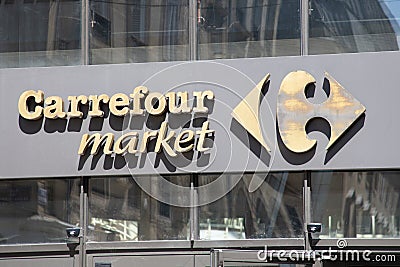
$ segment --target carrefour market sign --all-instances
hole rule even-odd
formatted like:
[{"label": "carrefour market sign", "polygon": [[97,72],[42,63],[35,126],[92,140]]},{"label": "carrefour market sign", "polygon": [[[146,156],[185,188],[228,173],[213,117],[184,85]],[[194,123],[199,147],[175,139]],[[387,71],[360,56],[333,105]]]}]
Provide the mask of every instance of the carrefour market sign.
[{"label": "carrefour market sign", "polygon": [[223,60],[216,61],[180,62],[16,69],[0,69],[0,124],[3,137],[0,141],[0,148],[7,153],[0,162],[3,178],[12,178],[108,175],[192,173],[236,173],[249,172],[399,168],[397,157],[400,146],[398,135],[400,128],[398,121],[400,92],[398,84],[398,65],[400,52],[360,54]]},{"label": "carrefour market sign", "polygon": [[[109,111],[115,116],[124,116],[128,115],[141,116],[148,114],[159,116],[165,113],[181,114],[186,113],[193,113],[208,114],[208,109],[205,105],[205,101],[214,101],[214,94],[211,90],[193,92],[194,106],[189,106],[189,92],[169,92],[164,95],[158,92],[150,92],[146,86],[140,86],[135,88],[129,96],[122,93],[113,94],[110,98],[107,94],[91,95],[68,96],[70,110],[66,111],[63,99],[58,96],[51,96],[45,97],[44,92],[40,90],[36,91],[30,90],[23,92],[19,98],[18,105],[20,115],[27,120],[37,120],[42,118],[53,119],[82,118],[84,113],[80,110],[81,105],[89,105],[88,116],[93,117],[104,117],[104,113],[101,109],[100,103],[108,104]],[[133,154],[146,152],[148,144],[151,139],[156,139],[155,152],[159,153],[162,149],[170,156],[175,157],[179,153],[183,153],[195,149],[200,152],[204,152],[208,150],[204,145],[205,137],[215,131],[209,129],[209,121],[203,122],[201,129],[197,131],[187,129],[178,133],[168,128],[168,124],[165,120],[158,131],[145,131],[140,138],[138,131],[127,132],[115,140],[114,133],[98,134],[83,134],[77,154],[83,155],[89,145],[93,145],[89,154],[96,155],[99,151],[101,145],[104,141],[103,153],[107,155],[128,153]]]}]

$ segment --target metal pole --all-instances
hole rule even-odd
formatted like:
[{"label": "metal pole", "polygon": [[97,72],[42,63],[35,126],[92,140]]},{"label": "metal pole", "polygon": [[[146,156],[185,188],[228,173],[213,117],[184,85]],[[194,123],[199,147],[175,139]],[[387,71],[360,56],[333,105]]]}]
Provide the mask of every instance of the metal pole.
[{"label": "metal pole", "polygon": [[85,214],[84,207],[84,190],[83,179],[81,180],[80,197],[80,218],[81,236],[79,239],[80,246],[79,251],[79,266],[81,267],[85,267],[84,262],[84,243],[83,236],[86,235],[82,232],[84,232],[84,223],[85,217],[84,212]]},{"label": "metal pole", "polygon": [[82,57],[81,61],[83,65],[88,65],[89,63],[89,0],[81,0],[81,52],[81,57]]},{"label": "metal pole", "polygon": [[301,52],[300,50],[301,55],[308,55],[309,45],[308,43],[309,39],[309,17],[310,13],[309,0],[300,0],[301,5],[300,12],[300,25],[301,35],[300,46]]},{"label": "metal pole", "polygon": [[307,225],[311,222],[311,201],[310,186],[309,188],[307,179],[304,180],[303,195],[303,210],[304,222],[303,227],[305,242],[305,250],[309,250],[311,249],[311,245],[310,234],[307,229]]},{"label": "metal pole", "polygon": [[200,1],[196,0],[190,0],[189,3],[189,55],[189,60],[193,61],[198,59],[197,58],[197,35],[198,15],[198,5],[200,5]]},{"label": "metal pole", "polygon": [[194,241],[199,239],[199,231],[198,212],[198,193],[194,186],[194,182],[192,182],[191,185],[191,194],[190,221],[190,241]]},{"label": "metal pole", "polygon": [[210,267],[223,267],[224,265],[223,261],[222,250],[218,250],[214,249],[215,250],[211,250],[210,256],[211,255],[210,263]]},{"label": "metal pole", "polygon": [[88,216],[88,196],[86,191],[85,193],[85,187],[84,183],[85,183],[84,179],[82,177],[80,192],[80,224],[81,232],[79,240],[80,249],[79,250],[79,266],[82,267],[86,267],[86,246],[87,230],[88,220],[87,222]]}]

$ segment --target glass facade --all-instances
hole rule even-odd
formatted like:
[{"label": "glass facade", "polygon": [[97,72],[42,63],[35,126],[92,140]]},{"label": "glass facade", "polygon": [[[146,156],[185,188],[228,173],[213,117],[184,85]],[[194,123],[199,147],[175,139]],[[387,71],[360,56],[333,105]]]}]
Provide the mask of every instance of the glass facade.
[{"label": "glass facade", "polygon": [[[185,240],[189,239],[189,208],[174,207],[156,200],[144,192],[132,177],[111,178],[96,178],[90,179],[89,210],[89,239],[93,241],[121,241],[160,240]],[[189,176],[176,176],[167,178],[172,182],[185,186],[189,185]],[[149,181],[154,181],[149,175]],[[162,177],[155,177],[159,179]]]},{"label": "glass facade", "polygon": [[385,0],[381,1],[375,0],[352,0],[342,1],[320,0],[310,0],[310,39],[309,44],[310,54],[341,53],[369,52],[384,51],[392,51],[399,50],[400,32],[399,22],[400,14],[400,1]]},{"label": "glass facade", "polygon": [[142,62],[188,60],[189,59],[188,46],[189,42],[188,33],[189,16],[188,13],[189,4],[188,0],[169,0],[165,1],[153,0],[142,0],[126,1],[116,0],[108,1],[90,0],[90,52],[91,64],[122,63]]},{"label": "glass facade", "polygon": [[[201,240],[242,239],[277,238],[299,237],[303,237],[302,223],[303,219],[302,200],[302,185],[305,174],[299,173],[260,173],[255,175],[264,180],[263,184],[255,191],[250,193],[248,189],[253,176],[249,174],[245,174],[235,187],[226,195],[214,202],[199,208],[200,235]],[[199,184],[210,183],[210,176],[202,174],[199,178]]]},{"label": "glass facade", "polygon": [[80,188],[80,180],[67,178],[63,179],[55,178],[51,179],[19,180],[2,180],[0,184],[0,244],[29,243],[56,243],[65,242],[66,238],[65,229],[78,226],[80,218],[80,200],[79,196]]},{"label": "glass facade", "polygon": [[76,65],[81,64],[81,2],[77,0],[56,1],[48,0],[41,1],[33,0],[2,0],[0,3],[0,68],[28,67],[41,66]]},{"label": "glass facade", "polygon": [[219,1],[207,0],[198,2],[199,11],[201,15],[198,19],[198,59],[238,58],[243,58],[296,55],[300,55],[300,1],[296,0],[290,0],[282,1],[278,0],[268,1],[259,0],[255,1],[229,0]]},{"label": "glass facade", "polygon": [[[310,54],[321,54],[390,51],[399,50],[399,35],[400,1],[352,0],[343,1],[315,0],[309,1],[309,25],[302,24],[301,4],[303,0],[225,0],[221,1],[205,0],[184,0],[150,1],[138,0],[130,1],[70,0],[66,1],[34,0],[0,0],[0,68],[94,64],[176,61],[230,58],[243,58],[300,55],[301,38],[304,28],[308,28],[309,35],[307,44],[303,44]],[[88,13],[80,12],[87,3]],[[87,21],[88,25],[83,25],[82,21]]]},{"label": "glass facade", "polygon": [[[146,193],[136,181],[134,177],[129,176],[113,177],[86,178],[89,203],[88,210],[88,240],[93,241],[189,240],[191,238],[198,240],[223,240],[303,237],[303,183],[307,179],[311,186],[311,200],[312,221],[320,222],[323,226],[318,238],[398,238],[400,229],[400,187],[398,171],[338,171],[332,172],[315,171],[311,172],[283,172],[244,174],[232,190],[219,199],[208,204],[194,208],[177,207],[158,201]],[[80,219],[80,178],[55,179],[5,180],[0,183],[0,238],[2,244],[65,242],[65,228],[78,226]],[[144,176],[152,186],[152,190],[160,190],[157,181],[162,178],[180,186],[194,189],[213,182],[221,175],[192,175]],[[264,180],[260,187],[254,192],[248,192],[249,185],[254,175]]]},{"label": "glass facade", "polygon": [[399,207],[400,185],[399,181],[400,173],[397,171],[353,171],[349,172],[313,172],[311,183],[313,203],[314,221],[323,223],[323,231],[319,238],[343,238],[341,237],[374,238],[399,237],[400,223],[400,212]]}]

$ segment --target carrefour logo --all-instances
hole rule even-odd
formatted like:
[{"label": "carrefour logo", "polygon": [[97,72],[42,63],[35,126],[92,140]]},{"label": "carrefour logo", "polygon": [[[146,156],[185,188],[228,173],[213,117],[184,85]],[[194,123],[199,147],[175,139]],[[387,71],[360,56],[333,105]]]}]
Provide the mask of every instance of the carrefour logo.
[{"label": "carrefour logo", "polygon": [[[346,131],[367,109],[329,74],[325,73],[326,88],[328,99],[320,104],[314,104],[308,101],[306,94],[306,87],[311,84],[316,85],[316,80],[312,75],[305,71],[295,71],[289,73],[282,81],[280,87],[277,102],[277,110],[276,114],[277,122],[277,128],[281,139],[286,148],[295,153],[303,153],[308,151],[316,146],[317,141],[309,138],[306,131],[306,125],[311,119],[318,118],[322,118],[328,122],[330,126],[330,131],[329,142],[326,148],[328,151]],[[260,124],[260,106],[263,88],[269,83],[271,77],[268,73],[248,94],[233,110],[232,115],[241,126],[249,132],[267,151],[271,151],[270,147],[263,135]]]}]

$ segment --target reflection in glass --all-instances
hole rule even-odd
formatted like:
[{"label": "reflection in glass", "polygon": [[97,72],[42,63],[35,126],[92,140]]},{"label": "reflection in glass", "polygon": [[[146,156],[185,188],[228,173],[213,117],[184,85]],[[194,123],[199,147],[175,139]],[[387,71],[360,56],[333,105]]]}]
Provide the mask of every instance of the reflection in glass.
[{"label": "reflection in glass", "polygon": [[[148,240],[173,240],[177,239],[184,240],[188,239],[189,231],[189,209],[171,206],[160,202],[156,200],[143,191],[141,189],[132,177],[120,177],[116,178],[94,178],[90,179],[89,211],[89,222],[90,228],[89,239],[95,241],[125,241],[129,240],[133,241]],[[189,176],[170,176],[166,178],[171,182],[184,186],[188,186],[190,181]],[[164,179],[159,176],[152,177],[148,176],[149,183],[154,184],[154,189],[157,190],[157,179]]]},{"label": "reflection in glass", "polygon": [[17,0],[0,1],[0,68],[13,67],[47,66],[62,65],[75,65],[80,64],[80,49],[81,5],[80,1],[75,0],[59,1],[51,1],[47,0],[41,1],[25,0],[21,1]]},{"label": "reflection in glass", "polygon": [[385,237],[399,237],[400,221],[399,197],[400,195],[400,172],[389,171],[375,172],[316,172],[312,173],[312,188],[313,217],[314,221],[323,223],[323,231],[320,236],[321,238],[336,237],[346,237],[369,238],[376,237],[380,238]]},{"label": "reflection in glass", "polygon": [[336,53],[372,52],[379,51],[391,51],[399,49],[400,31],[399,23],[400,21],[400,1],[396,0],[351,0],[343,1],[321,0],[310,0],[311,9],[309,21],[310,23],[310,38],[309,45],[310,49],[309,54]]},{"label": "reflection in glass", "polygon": [[79,179],[49,179],[45,180],[2,180],[0,184],[0,244],[30,243],[44,243],[65,242],[66,235],[65,228],[77,226],[79,222]]},{"label": "reflection in glass", "polygon": [[224,0],[220,1],[208,0],[200,0],[198,5],[201,15],[199,22],[199,48],[198,53],[199,59],[234,58],[266,57],[271,56],[299,55],[300,51],[300,15],[299,11],[300,5],[300,0],[257,0],[253,1],[233,0]]},{"label": "reflection in glass", "polygon": [[156,0],[134,0],[130,1],[120,0],[103,1],[101,0],[90,0],[90,28],[91,64],[121,63],[140,62],[167,61],[188,60],[188,25],[189,21],[188,12],[188,0],[168,0],[164,1]]},{"label": "reflection in glass", "polygon": [[[261,179],[265,179],[261,186],[255,191],[251,193],[247,190],[253,175],[253,174],[245,174],[242,179],[226,196],[215,202],[199,208],[200,232],[200,239],[212,240],[231,239],[239,239],[266,238],[275,237],[279,238],[290,237],[298,237],[302,236],[302,192],[303,174],[297,173],[271,173],[269,174],[260,173],[256,174]],[[199,185],[201,185],[212,182],[211,176],[203,175],[199,177]]]}]

